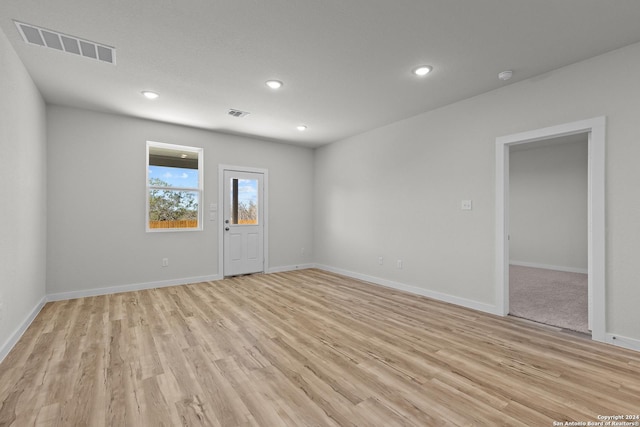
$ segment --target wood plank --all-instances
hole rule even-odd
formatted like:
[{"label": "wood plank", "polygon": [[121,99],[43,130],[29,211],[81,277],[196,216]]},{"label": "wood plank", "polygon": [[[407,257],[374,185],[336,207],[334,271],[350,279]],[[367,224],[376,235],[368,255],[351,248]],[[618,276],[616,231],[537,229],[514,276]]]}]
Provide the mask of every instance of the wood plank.
[{"label": "wood plank", "polygon": [[514,319],[490,315],[313,269],[282,273],[254,275],[188,285],[48,303],[0,366],[0,426],[38,425],[145,426],[316,426],[552,425],[553,421],[596,421],[600,414],[640,414],[640,354]]}]

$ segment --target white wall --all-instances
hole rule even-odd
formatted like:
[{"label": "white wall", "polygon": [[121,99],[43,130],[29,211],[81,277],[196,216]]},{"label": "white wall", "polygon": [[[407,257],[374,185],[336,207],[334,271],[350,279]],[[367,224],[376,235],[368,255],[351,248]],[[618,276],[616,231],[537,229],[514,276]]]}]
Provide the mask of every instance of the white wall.
[{"label": "white wall", "polygon": [[510,261],[514,264],[553,267],[562,270],[587,273],[588,264],[588,213],[587,209],[588,197],[588,147],[587,134],[569,137],[578,142],[563,142],[563,138],[552,145],[541,145],[546,143],[535,143],[511,147],[510,160],[509,196],[510,218]]},{"label": "white wall", "polygon": [[[476,302],[495,306],[496,285],[495,280],[495,137],[601,116],[607,116],[606,190],[607,204],[607,260],[606,283],[607,331],[640,340],[640,311],[636,308],[640,297],[640,270],[636,267],[640,249],[640,198],[634,197],[640,177],[640,119],[640,43],[558,70],[337,142],[319,149],[316,158],[315,226],[316,258],[318,263]],[[473,199],[473,211],[461,211],[459,202],[464,199]],[[394,266],[397,258],[405,260],[401,271]],[[378,256],[385,256],[384,266],[378,266]]]},{"label": "white wall", "polygon": [[46,180],[45,104],[17,55],[9,43],[4,33],[0,31],[0,249],[0,361],[4,357],[24,326],[39,308],[45,295],[46,241]]},{"label": "white wall", "polygon": [[[305,148],[150,121],[57,106],[48,106],[47,113],[49,174],[48,179],[49,213],[47,294],[85,292],[105,287],[141,285],[169,281],[189,282],[218,276],[218,223],[209,221],[205,210],[204,231],[197,232],[145,233],[145,150],[147,140],[204,148],[204,206],[218,202],[218,164],[227,164],[269,169],[269,245],[270,269],[311,262],[312,230],[313,150]],[[169,258],[169,267],[161,268],[161,258]],[[300,254],[303,246],[307,255]]]}]

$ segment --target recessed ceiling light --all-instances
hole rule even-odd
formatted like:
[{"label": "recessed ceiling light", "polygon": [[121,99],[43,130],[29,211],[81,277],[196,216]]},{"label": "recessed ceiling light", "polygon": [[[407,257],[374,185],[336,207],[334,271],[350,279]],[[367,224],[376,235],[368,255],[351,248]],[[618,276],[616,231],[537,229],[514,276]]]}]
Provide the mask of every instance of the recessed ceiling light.
[{"label": "recessed ceiling light", "polygon": [[181,154],[180,158],[181,157],[183,159],[187,158],[189,156],[186,154]]},{"label": "recessed ceiling light", "polygon": [[269,80],[265,82],[266,85],[272,89],[278,89],[282,87],[284,83],[278,80]]},{"label": "recessed ceiling light", "polygon": [[305,125],[298,125],[296,128],[297,130],[302,132],[303,131],[307,130],[307,126]]},{"label": "recessed ceiling light", "polygon": [[155,99],[159,97],[159,94],[156,93],[151,91],[142,91],[141,93],[148,99]]},{"label": "recessed ceiling light", "polygon": [[434,67],[426,65],[422,65],[413,69],[413,73],[418,76],[424,76],[431,72],[433,68]]}]

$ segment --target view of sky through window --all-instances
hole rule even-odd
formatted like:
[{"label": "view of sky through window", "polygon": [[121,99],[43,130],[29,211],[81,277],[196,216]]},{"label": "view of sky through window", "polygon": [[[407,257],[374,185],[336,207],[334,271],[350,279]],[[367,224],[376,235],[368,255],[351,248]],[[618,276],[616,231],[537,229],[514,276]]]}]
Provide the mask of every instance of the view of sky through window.
[{"label": "view of sky through window", "polygon": [[257,189],[258,181],[250,179],[238,179],[238,198],[239,202],[248,204],[252,202],[256,205],[258,204],[257,193]]},{"label": "view of sky through window", "polygon": [[194,169],[170,167],[150,165],[149,168],[149,180],[155,179],[159,179],[167,183],[170,187],[189,188],[198,188],[198,170]]}]

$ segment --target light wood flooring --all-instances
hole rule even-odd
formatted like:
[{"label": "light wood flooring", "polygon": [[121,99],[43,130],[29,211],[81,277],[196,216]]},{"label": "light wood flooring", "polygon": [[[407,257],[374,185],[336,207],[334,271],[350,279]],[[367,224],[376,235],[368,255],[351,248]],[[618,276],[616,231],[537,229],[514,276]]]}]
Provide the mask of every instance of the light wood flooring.
[{"label": "light wood flooring", "polygon": [[220,281],[48,303],[0,367],[0,426],[9,426],[361,426],[417,426],[468,425],[551,426],[554,421],[597,421],[597,415],[640,414],[640,353],[554,332],[509,318],[493,316],[315,270],[306,270],[275,274],[247,276]]}]

